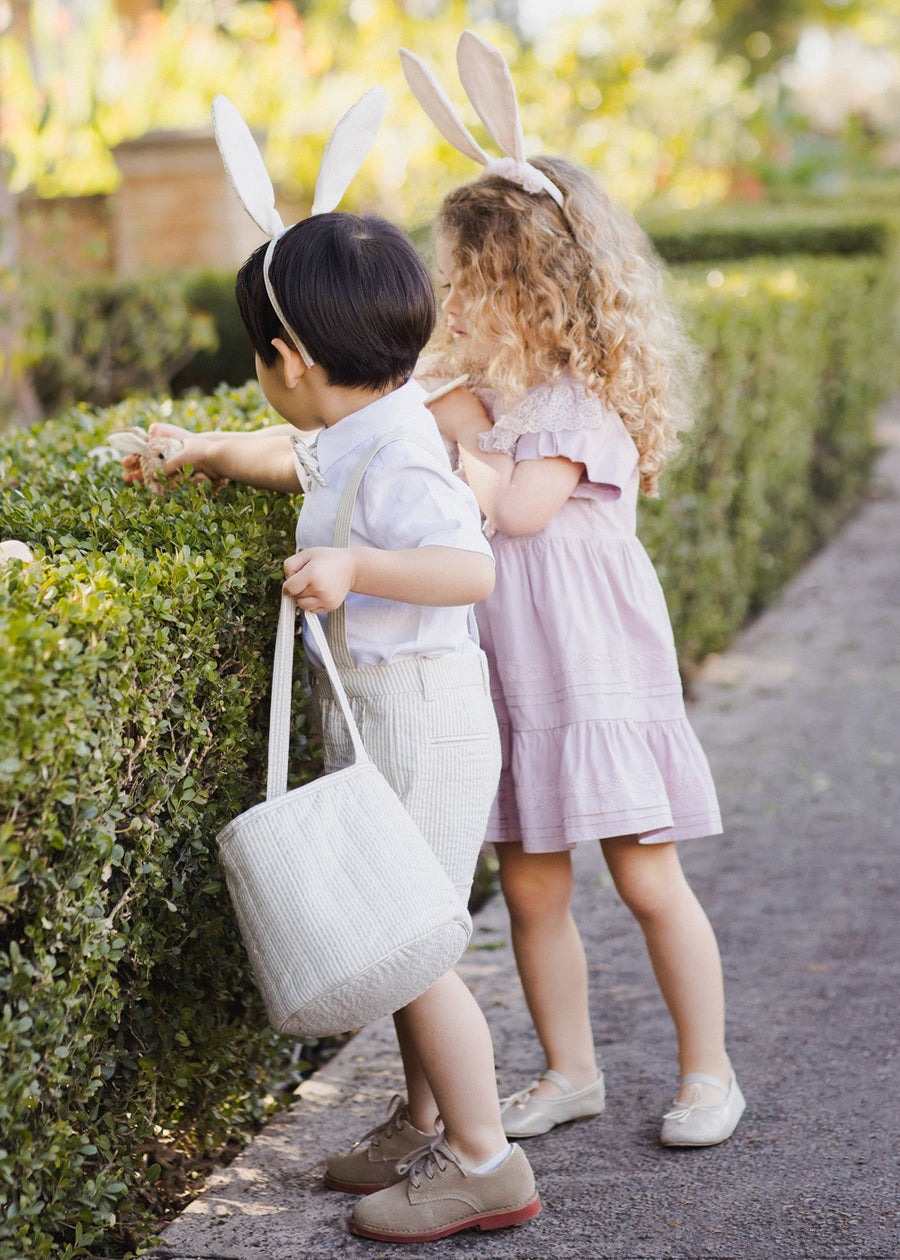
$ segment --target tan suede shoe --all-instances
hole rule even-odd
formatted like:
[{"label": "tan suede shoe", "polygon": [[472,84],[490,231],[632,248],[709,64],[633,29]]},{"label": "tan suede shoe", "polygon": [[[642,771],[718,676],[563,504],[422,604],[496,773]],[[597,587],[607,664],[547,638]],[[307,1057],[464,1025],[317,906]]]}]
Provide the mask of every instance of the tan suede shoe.
[{"label": "tan suede shoe", "polygon": [[406,1175],[396,1172],[397,1163],[436,1138],[436,1134],[423,1132],[412,1125],[406,1100],[396,1094],[391,1100],[386,1119],[371,1129],[346,1153],[329,1156],[326,1161],[325,1183],[329,1188],[347,1193],[365,1195],[382,1190],[402,1179]]},{"label": "tan suede shoe", "polygon": [[369,1238],[394,1242],[417,1242],[435,1240],[469,1228],[488,1230],[521,1224],[538,1215],[541,1207],[531,1168],[520,1147],[512,1146],[507,1156],[497,1168],[482,1174],[464,1170],[455,1154],[441,1136],[398,1166],[409,1174],[400,1182],[357,1203],[349,1221],[350,1232]]}]

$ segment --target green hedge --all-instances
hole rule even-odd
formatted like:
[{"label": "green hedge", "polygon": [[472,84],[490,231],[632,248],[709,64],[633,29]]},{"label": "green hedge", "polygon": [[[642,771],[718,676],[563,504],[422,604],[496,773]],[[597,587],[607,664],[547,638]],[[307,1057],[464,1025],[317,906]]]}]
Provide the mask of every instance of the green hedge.
[{"label": "green hedge", "polygon": [[897,261],[877,254],[846,258],[801,257],[753,261],[733,266],[678,268],[674,278],[675,293],[702,353],[696,424],[680,458],[662,480],[662,500],[643,503],[640,532],[657,565],[669,601],[682,663],[687,672],[708,653],[722,649],[749,616],[766,605],[799,565],[845,519],[865,486],[875,450],[870,420],[875,409],[896,385],[900,324]]},{"label": "green hedge", "polygon": [[167,392],[173,376],[200,353],[212,353],[218,340],[212,313],[193,300],[184,279],[175,276],[97,277],[77,282],[48,276],[28,279],[22,289],[26,335],[25,362],[43,410],[48,414],[78,401],[106,407],[130,395]]},{"label": "green hedge", "polygon": [[[140,1213],[152,1203],[157,1154],[166,1143],[200,1147],[253,1124],[270,1105],[271,1082],[287,1075],[294,1047],[266,1029],[217,867],[213,838],[223,821],[260,794],[266,691],[281,559],[291,549],[294,503],[232,485],[212,499],[208,486],[185,485],[161,502],[120,482],[117,466],[91,455],[109,430],[164,415],[191,427],[256,427],[265,416],[255,386],[173,404],[130,402],[99,414],[80,409],[0,445],[2,533],[30,543],[40,560],[0,569],[0,1048],[0,1260],[120,1253],[141,1232]],[[679,269],[672,283],[703,354],[698,421],[681,460],[664,478],[664,499],[643,508],[641,530],[661,571],[686,666],[725,643],[749,612],[763,605],[815,544],[846,515],[864,483],[872,454],[870,413],[895,382],[897,282],[890,258],[861,255]],[[309,752],[301,724],[297,736],[298,766]]]},{"label": "green hedge", "polygon": [[212,317],[218,345],[199,350],[174,376],[171,383],[173,392],[182,394],[193,388],[209,394],[223,383],[238,386],[255,377],[255,359],[252,347],[240,319],[235,300],[235,270],[223,272],[207,271],[189,274],[183,278],[185,298],[191,308],[208,313]]},{"label": "green hedge", "polygon": [[743,203],[716,207],[687,214],[659,215],[650,210],[641,215],[641,222],[661,257],[671,266],[695,262],[727,262],[765,256],[799,255],[844,256],[863,254],[891,254],[896,236],[896,226],[886,208],[861,206],[788,204],[782,205]]},{"label": "green hedge", "polygon": [[[81,409],[0,446],[3,534],[31,543],[40,562],[0,570],[0,1258],[66,1257],[126,1247],[145,1200],[151,1206],[157,1152],[167,1144],[194,1151],[221,1143],[229,1132],[245,1130],[272,1106],[271,1083],[289,1077],[295,1046],[267,1030],[216,862],[214,836],[221,824],[258,797],[263,776],[266,694],[282,558],[291,550],[295,505],[287,498],[227,485],[214,500],[207,486],[185,485],[164,502],[122,484],[117,463],[100,464],[92,452],[110,429],[164,415],[190,425],[258,426],[265,412],[256,388],[214,399],[159,407],[133,402],[95,416]],[[307,756],[302,722],[295,733],[296,766]]]}]

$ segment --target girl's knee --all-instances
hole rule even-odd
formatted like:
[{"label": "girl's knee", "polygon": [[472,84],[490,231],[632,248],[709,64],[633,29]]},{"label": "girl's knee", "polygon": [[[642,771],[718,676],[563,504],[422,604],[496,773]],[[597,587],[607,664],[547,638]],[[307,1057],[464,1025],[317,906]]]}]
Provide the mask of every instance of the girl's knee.
[{"label": "girl's knee", "polygon": [[604,844],[604,853],[617,891],[623,902],[643,927],[671,915],[685,898],[693,900],[693,895],[686,882],[673,844],[658,845],[641,845],[635,839]]},{"label": "girl's knee", "polygon": [[647,927],[670,915],[672,908],[672,900],[670,895],[653,884],[645,884],[638,880],[630,880],[616,887],[623,902],[641,926]]},{"label": "girl's knee", "polygon": [[514,854],[511,847],[502,855],[498,845],[501,889],[513,922],[529,922],[568,913],[572,891],[572,870],[568,852],[545,854],[526,854],[517,846]]}]

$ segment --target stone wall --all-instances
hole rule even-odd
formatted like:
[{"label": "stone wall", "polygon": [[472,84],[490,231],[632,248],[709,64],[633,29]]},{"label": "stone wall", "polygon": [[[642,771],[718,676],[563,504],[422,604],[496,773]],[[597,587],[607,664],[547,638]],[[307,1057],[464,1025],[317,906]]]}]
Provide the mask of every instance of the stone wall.
[{"label": "stone wall", "polygon": [[47,271],[63,274],[74,272],[82,276],[108,273],[115,270],[110,199],[103,195],[45,199],[26,192],[18,198],[19,242],[19,256],[22,263]]},{"label": "stone wall", "polygon": [[224,267],[239,264],[264,238],[240,205],[230,185],[211,132],[155,132],[117,146],[113,154],[122,175],[122,183],[114,199],[114,251],[116,272],[127,275],[149,269]]},{"label": "stone wall", "polygon": [[[180,268],[235,269],[264,238],[239,203],[226,174],[210,131],[155,132],[119,145],[113,152],[122,177],[119,189],[108,196],[43,199],[26,194],[19,198],[20,256],[23,262],[84,275],[104,273],[131,275],[144,271],[167,271]],[[279,198],[279,208],[287,224],[296,221],[309,207]]]}]

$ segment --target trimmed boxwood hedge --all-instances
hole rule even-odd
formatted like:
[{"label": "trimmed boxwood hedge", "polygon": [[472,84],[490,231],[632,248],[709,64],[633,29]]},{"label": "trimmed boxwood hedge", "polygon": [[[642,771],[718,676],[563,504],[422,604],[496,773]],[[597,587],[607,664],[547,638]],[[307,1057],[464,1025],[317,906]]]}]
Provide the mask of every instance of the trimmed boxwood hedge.
[{"label": "trimmed boxwood hedge", "polygon": [[641,222],[660,256],[670,265],[698,262],[725,262],[767,256],[799,255],[846,256],[861,254],[889,254],[893,247],[895,227],[883,212],[837,207],[820,207],[813,214],[808,207],[787,206],[733,205],[689,215],[655,216],[648,212]]},{"label": "trimmed boxwood hedge", "polygon": [[663,477],[661,500],[642,502],[640,533],[656,563],[668,599],[683,667],[687,673],[708,653],[722,649],[750,615],[764,607],[800,564],[847,516],[865,485],[875,451],[870,419],[876,407],[896,385],[900,322],[897,262],[879,254],[844,258],[799,257],[676,269],[675,292],[702,353],[695,427],[686,440],[684,453]]},{"label": "trimmed boxwood hedge", "polygon": [[[296,1047],[270,1031],[248,971],[216,860],[214,835],[229,817],[259,798],[264,771],[266,698],[281,561],[291,549],[296,506],[288,498],[229,485],[212,499],[207,485],[177,487],[166,501],[122,484],[117,460],[102,464],[95,451],[108,431],[162,415],[180,423],[256,428],[267,413],[255,386],[208,400],[158,406],[131,402],[95,415],[81,409],[0,445],[3,533],[29,542],[41,559],[0,570],[0,1257],[62,1258],[126,1244],[144,1190],[151,1195],[160,1145],[202,1150],[255,1123],[272,1104],[271,1084],[290,1075]],[[296,728],[294,770],[310,770],[302,721]]]},{"label": "trimmed boxwood hedge", "polygon": [[[213,838],[223,822],[261,793],[267,683],[282,557],[291,549],[295,502],[230,484],[213,499],[207,485],[183,485],[163,501],[121,483],[116,464],[99,462],[106,432],[161,416],[192,427],[256,427],[266,416],[255,386],[173,403],[132,402],[98,413],[81,408],[0,444],[1,533],[31,544],[38,561],[0,568],[0,1260],[121,1253],[143,1229],[162,1144],[202,1147],[255,1123],[271,1104],[271,1082],[288,1075],[295,1047],[267,1031],[216,863]],[[661,571],[686,667],[727,640],[846,514],[863,486],[872,455],[870,414],[895,381],[897,291],[891,259],[866,254],[847,258],[804,257],[680,269],[672,282],[703,356],[697,424],[681,459],[664,478],[663,500],[643,507],[641,531]],[[295,767],[313,768],[302,720],[297,723]]]}]

